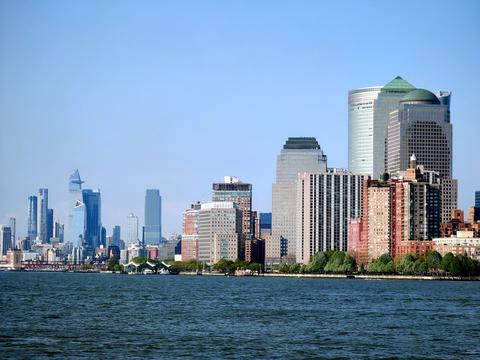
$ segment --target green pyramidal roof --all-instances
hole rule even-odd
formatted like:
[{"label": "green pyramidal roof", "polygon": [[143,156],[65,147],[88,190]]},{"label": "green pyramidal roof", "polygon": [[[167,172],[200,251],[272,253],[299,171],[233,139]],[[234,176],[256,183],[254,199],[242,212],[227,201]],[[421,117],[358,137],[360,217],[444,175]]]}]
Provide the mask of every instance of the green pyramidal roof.
[{"label": "green pyramidal roof", "polygon": [[385,85],[382,89],[382,91],[391,91],[404,92],[408,92],[416,89],[415,88],[415,87],[401,77],[399,76],[398,76]]}]

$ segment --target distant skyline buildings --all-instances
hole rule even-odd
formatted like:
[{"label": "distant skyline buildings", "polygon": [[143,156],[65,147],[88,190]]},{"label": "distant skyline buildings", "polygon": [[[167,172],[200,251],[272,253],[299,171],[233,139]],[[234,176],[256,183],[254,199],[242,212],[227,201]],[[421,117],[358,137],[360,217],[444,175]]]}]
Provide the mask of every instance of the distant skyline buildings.
[{"label": "distant skyline buildings", "polygon": [[475,194],[475,207],[476,207],[480,208],[480,191],[476,191]]},{"label": "distant skyline buildings", "polygon": [[145,197],[145,212],[144,210],[145,225],[143,231],[143,240],[145,245],[159,245],[162,241],[161,208],[161,200],[160,191],[157,189],[147,189]]},{"label": "distant skyline buildings", "polygon": [[131,244],[138,244],[139,242],[138,232],[139,230],[139,220],[137,216],[132,213],[130,213],[127,217],[127,225],[125,239],[124,239],[126,247]]},{"label": "distant skyline buildings", "polygon": [[38,200],[37,196],[32,195],[34,196],[29,196],[28,201],[28,207],[27,230],[27,235],[31,241],[35,240],[37,236],[37,218]]},{"label": "distant skyline buildings", "polygon": [[89,246],[93,248],[97,247],[101,244],[102,240],[102,236],[101,232],[102,228],[101,219],[101,195],[100,190],[83,189],[82,192],[83,202],[85,205],[85,243]]},{"label": "distant skyline buildings", "polygon": [[38,207],[37,230],[37,237],[41,243],[48,243],[48,226],[47,222],[48,212],[48,189],[44,188],[40,188],[38,194]]},{"label": "distant skyline buildings", "polygon": [[68,213],[68,223],[66,231],[68,241],[76,245],[79,241],[80,235],[82,244],[85,234],[85,206],[83,202],[82,187],[83,182],[81,179],[78,169],[76,169],[69,175],[68,192],[69,190]]}]

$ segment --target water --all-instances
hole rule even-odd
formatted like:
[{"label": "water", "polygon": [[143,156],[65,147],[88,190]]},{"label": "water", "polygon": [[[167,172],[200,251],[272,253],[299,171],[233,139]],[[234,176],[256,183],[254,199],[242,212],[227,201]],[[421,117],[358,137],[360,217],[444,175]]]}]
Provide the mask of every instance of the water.
[{"label": "water", "polygon": [[480,358],[480,282],[400,281],[371,281],[339,279],[309,279],[164,276],[134,276],[102,274],[44,273],[4,273],[0,274],[0,358],[152,358],[161,359],[184,358],[210,359],[257,358],[275,359],[328,358],[458,358]]}]

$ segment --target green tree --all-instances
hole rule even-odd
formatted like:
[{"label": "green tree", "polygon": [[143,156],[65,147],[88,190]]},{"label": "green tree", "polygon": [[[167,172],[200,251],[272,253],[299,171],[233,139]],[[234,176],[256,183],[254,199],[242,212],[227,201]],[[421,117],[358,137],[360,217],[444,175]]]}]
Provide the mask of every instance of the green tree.
[{"label": "green tree", "polygon": [[415,258],[410,254],[405,254],[405,255],[401,257],[396,266],[396,269],[398,273],[403,274],[412,274],[414,269]]},{"label": "green tree", "polygon": [[223,258],[213,265],[213,270],[219,271],[222,272],[230,272],[232,268],[232,266],[234,262],[230,260]]},{"label": "green tree", "polygon": [[328,262],[328,258],[326,253],[322,252],[318,252],[316,253],[315,253],[309,264],[306,266],[305,271],[308,273],[318,273],[323,272],[325,267]]},{"label": "green tree", "polygon": [[107,270],[112,271],[114,271],[116,265],[118,265],[118,261],[113,255],[109,260],[107,264]]},{"label": "green tree", "polygon": [[439,270],[441,264],[442,258],[441,254],[436,251],[428,251],[426,255],[426,262],[429,271],[438,271],[438,268]]},{"label": "green tree", "polygon": [[329,258],[328,262],[325,267],[325,271],[328,272],[334,273],[343,272],[343,265],[345,258],[346,254],[344,252],[340,251],[335,251]]},{"label": "green tree", "polygon": [[258,263],[249,263],[247,267],[249,270],[256,271],[260,272],[262,269],[262,265]]},{"label": "green tree", "polygon": [[448,252],[443,258],[440,264],[440,268],[445,271],[448,272],[449,272],[449,268],[451,264],[451,263],[455,257],[451,252]]}]

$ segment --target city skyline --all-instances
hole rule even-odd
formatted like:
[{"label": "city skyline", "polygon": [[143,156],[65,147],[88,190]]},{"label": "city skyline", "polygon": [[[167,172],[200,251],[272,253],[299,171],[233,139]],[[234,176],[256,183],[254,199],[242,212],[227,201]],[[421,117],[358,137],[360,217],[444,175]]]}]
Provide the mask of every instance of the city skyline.
[{"label": "city skyline", "polygon": [[[181,214],[193,200],[210,200],[209,184],[220,181],[225,174],[236,175],[253,186],[253,210],[271,212],[271,186],[275,178],[275,159],[279,148],[289,136],[315,136],[332,165],[347,168],[348,91],[359,87],[386,84],[398,74],[419,88],[452,91],[453,156],[454,160],[453,177],[459,180],[459,207],[464,210],[473,203],[480,172],[469,159],[475,152],[475,134],[479,133],[479,110],[475,106],[476,88],[480,75],[477,67],[480,51],[474,44],[480,32],[473,15],[479,8],[475,2],[467,2],[461,7],[438,6],[433,9],[428,2],[416,5],[418,13],[407,13],[408,6],[395,8],[391,5],[366,3],[359,11],[358,18],[347,14],[338,27],[327,19],[328,12],[340,13],[343,3],[329,7],[319,4],[279,6],[278,13],[261,22],[270,6],[259,5],[257,15],[238,5],[205,6],[201,10],[207,21],[189,22],[196,17],[187,14],[181,23],[185,31],[166,17],[182,13],[178,7],[148,3],[134,19],[128,15],[128,8],[124,3],[112,12],[116,14],[108,25],[100,23],[107,9],[100,7],[91,12],[92,3],[74,8],[59,3],[39,9],[33,2],[29,8],[1,5],[0,19],[3,24],[0,67],[3,80],[0,86],[0,117],[2,121],[0,161],[13,171],[1,178],[0,224],[8,224],[10,216],[17,219],[17,237],[26,234],[28,197],[37,195],[39,188],[49,188],[49,207],[63,224],[68,224],[68,190],[65,184],[72,169],[79,168],[88,188],[100,188],[102,192],[102,223],[109,233],[116,223],[125,228],[128,213],[136,214],[143,225],[144,189],[159,188],[163,198],[164,233],[181,232]],[[370,11],[379,25],[392,21],[402,22],[408,50],[403,54],[393,45],[380,52],[371,44],[358,45],[350,37],[353,30],[361,25],[361,15]],[[233,30],[229,24],[219,21],[209,25],[210,12],[215,9],[231,19],[254,25]],[[431,36],[442,22],[452,24],[442,36],[451,51],[445,51]],[[173,38],[183,42],[195,29],[199,36],[177,49],[163,30],[171,30]],[[397,33],[389,28],[374,34],[373,28],[363,30],[383,42]],[[102,35],[99,39],[80,22],[83,14]],[[300,23],[298,31],[282,27],[283,20]],[[125,31],[122,21],[147,24]],[[387,20],[376,7],[393,10]],[[71,38],[80,40],[77,51],[69,46]],[[130,52],[128,46],[134,46],[132,58],[119,59]],[[73,80],[59,79],[58,75],[72,74]],[[29,18],[29,33],[20,27]],[[230,135],[230,123],[235,124],[236,136]],[[362,55],[347,63],[358,50]],[[334,27],[338,30],[330,40],[329,34]],[[49,21],[44,29],[41,25],[45,16]],[[103,49],[96,57],[96,45]],[[251,145],[244,146],[247,134]],[[200,63],[188,61],[190,55]],[[58,16],[65,11],[65,21]],[[427,10],[432,16],[422,18]]]}]

